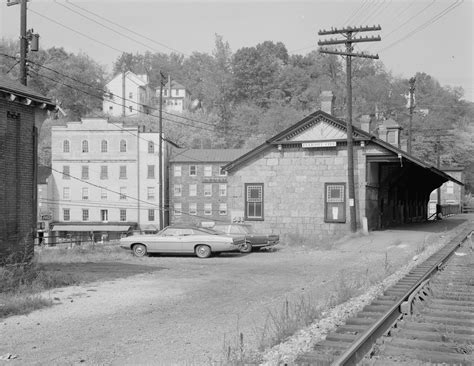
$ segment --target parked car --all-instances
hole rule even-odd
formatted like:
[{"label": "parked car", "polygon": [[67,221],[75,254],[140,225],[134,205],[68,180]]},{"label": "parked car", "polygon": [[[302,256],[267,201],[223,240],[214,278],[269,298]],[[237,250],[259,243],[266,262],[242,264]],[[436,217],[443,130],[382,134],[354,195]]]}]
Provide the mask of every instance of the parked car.
[{"label": "parked car", "polygon": [[229,251],[239,251],[241,246],[245,244],[245,238],[243,235],[237,236],[232,236],[217,232],[211,229],[181,225],[169,226],[154,235],[133,235],[120,239],[120,246],[125,249],[132,250],[133,254],[138,257],[142,257],[149,253],[194,253],[200,258],[205,258],[217,253]]},{"label": "parked car", "polygon": [[230,235],[237,236],[245,235],[245,244],[240,248],[241,252],[247,253],[252,251],[252,249],[268,248],[274,246],[279,243],[279,235],[271,234],[269,235],[261,233],[255,233],[253,228],[250,224],[230,223],[216,223],[213,227],[214,230]]}]

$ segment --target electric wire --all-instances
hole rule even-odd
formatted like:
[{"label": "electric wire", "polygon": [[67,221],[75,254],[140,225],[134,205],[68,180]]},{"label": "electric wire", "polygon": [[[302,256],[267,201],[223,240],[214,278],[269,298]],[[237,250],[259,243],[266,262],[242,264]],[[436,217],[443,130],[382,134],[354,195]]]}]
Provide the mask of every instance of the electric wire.
[{"label": "electric wire", "polygon": [[114,47],[108,44],[98,40],[85,34],[59,22],[34,10],[30,8],[28,10],[33,13],[54,23],[61,26],[90,40],[100,44],[106,47],[123,54],[123,53],[127,53],[127,52]]},{"label": "electric wire", "polygon": [[401,42],[411,37],[415,34],[425,29],[429,26],[433,24],[443,17],[462,4],[464,0],[456,0],[455,2],[444,9],[428,20],[427,21],[411,31],[401,38],[395,41],[389,45],[381,49],[379,52],[382,52],[386,50],[391,48]]},{"label": "electric wire", "polygon": [[95,16],[100,19],[104,20],[114,25],[131,33],[141,37],[156,44],[166,48],[170,50],[186,56],[186,54],[185,53],[180,51],[165,44],[143,35],[130,29],[108,19],[98,14],[88,10],[78,5],[71,1],[66,0],[66,4],[67,3],[73,6],[82,10],[83,11]]}]

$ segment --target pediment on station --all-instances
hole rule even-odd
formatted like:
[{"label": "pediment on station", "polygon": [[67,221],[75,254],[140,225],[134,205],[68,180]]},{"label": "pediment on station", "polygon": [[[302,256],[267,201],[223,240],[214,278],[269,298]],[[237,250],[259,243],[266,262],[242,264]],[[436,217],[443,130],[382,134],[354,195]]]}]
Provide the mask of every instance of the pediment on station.
[{"label": "pediment on station", "polygon": [[346,129],[340,126],[322,119],[318,120],[320,121],[315,121],[299,128],[288,135],[285,140],[288,141],[320,141],[329,140],[333,141],[336,140],[347,139]]}]

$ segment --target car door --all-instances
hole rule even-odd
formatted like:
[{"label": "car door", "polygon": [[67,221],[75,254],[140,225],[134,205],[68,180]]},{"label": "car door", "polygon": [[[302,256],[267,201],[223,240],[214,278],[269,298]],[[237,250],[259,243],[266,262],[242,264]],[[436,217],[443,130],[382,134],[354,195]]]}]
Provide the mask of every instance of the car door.
[{"label": "car door", "polygon": [[190,228],[188,229],[185,228],[181,229],[180,235],[181,251],[187,253],[193,253],[194,251],[194,247],[197,242],[196,239],[196,234],[194,230]]},{"label": "car door", "polygon": [[175,228],[166,228],[160,232],[158,236],[155,244],[153,250],[154,252],[169,253],[178,253],[182,251],[182,240],[181,229]]}]

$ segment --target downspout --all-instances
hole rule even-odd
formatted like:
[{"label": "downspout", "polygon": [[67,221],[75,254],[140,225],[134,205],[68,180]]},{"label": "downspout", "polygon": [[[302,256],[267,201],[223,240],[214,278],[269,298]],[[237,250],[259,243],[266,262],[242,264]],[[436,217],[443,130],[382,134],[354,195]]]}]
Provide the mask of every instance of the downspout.
[{"label": "downspout", "polygon": [[141,202],[140,195],[140,146],[139,144],[140,124],[137,128],[137,199],[138,197],[137,204],[137,221],[138,229],[140,229],[140,217],[141,213],[140,200]]}]

